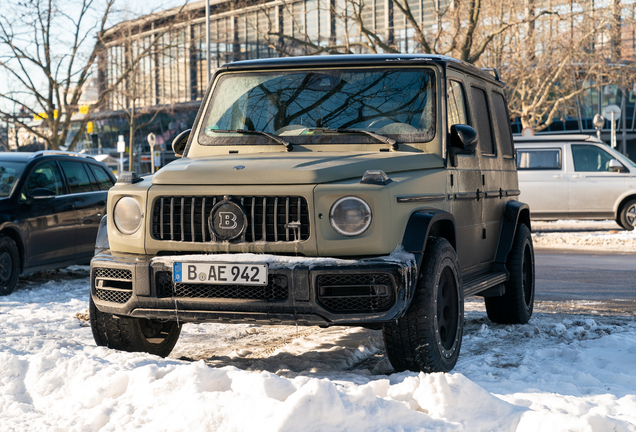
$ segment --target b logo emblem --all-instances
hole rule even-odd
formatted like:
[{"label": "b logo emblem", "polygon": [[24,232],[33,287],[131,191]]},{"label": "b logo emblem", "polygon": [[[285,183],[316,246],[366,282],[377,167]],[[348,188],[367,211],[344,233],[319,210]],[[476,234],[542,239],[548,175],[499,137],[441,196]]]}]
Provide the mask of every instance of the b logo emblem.
[{"label": "b logo emblem", "polygon": [[231,197],[224,197],[224,199],[216,204],[212,209],[208,218],[208,224],[213,241],[220,241],[218,240],[228,241],[236,239],[242,235],[245,231],[247,223],[247,217],[241,206],[237,203],[230,201]]},{"label": "b logo emblem", "polygon": [[219,227],[225,230],[229,230],[237,228],[238,224],[237,223],[237,217],[234,213],[230,212],[218,212],[219,218],[220,218],[219,223]]}]

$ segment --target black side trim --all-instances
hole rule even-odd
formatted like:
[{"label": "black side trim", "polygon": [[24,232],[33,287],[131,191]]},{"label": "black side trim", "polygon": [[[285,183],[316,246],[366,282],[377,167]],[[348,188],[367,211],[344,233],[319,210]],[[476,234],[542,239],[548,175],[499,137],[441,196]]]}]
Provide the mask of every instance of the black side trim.
[{"label": "black side trim", "polygon": [[530,207],[526,204],[515,200],[506,202],[499,241],[495,261],[495,269],[501,271],[505,271],[505,265],[507,257],[511,249],[515,235],[517,226],[521,218],[521,222],[527,224],[530,229]]}]

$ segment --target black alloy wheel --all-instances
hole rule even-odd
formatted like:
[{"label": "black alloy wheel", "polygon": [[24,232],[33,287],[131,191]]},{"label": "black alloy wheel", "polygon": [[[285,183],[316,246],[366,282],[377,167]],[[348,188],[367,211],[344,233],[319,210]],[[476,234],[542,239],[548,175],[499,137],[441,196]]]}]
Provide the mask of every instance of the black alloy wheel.
[{"label": "black alloy wheel", "polygon": [[14,290],[18,280],[20,272],[20,261],[18,248],[14,241],[9,237],[0,235],[0,296],[10,295]]}]

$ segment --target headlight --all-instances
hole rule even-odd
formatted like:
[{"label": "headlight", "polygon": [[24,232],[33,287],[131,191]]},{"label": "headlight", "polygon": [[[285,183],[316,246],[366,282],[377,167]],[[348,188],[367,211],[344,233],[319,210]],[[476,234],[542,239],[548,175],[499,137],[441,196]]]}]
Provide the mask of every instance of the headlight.
[{"label": "headlight", "polygon": [[369,205],[363,200],[357,197],[351,196],[338,199],[331,208],[329,217],[331,225],[335,231],[344,236],[356,236],[361,234],[367,230],[371,223],[372,215]]},{"label": "headlight", "polygon": [[143,216],[141,207],[135,199],[129,196],[127,196],[120,199],[115,205],[113,218],[115,225],[120,232],[127,235],[131,235],[138,231],[141,226]]}]

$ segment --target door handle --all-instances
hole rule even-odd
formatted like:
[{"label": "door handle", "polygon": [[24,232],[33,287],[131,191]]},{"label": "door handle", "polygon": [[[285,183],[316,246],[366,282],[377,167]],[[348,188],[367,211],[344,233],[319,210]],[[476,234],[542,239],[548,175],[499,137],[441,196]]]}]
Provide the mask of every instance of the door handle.
[{"label": "door handle", "polygon": [[577,178],[582,178],[583,176],[579,174],[575,174],[571,176],[573,177],[571,178],[575,178],[579,179]]},{"label": "door handle", "polygon": [[553,178],[558,179],[562,179],[563,177],[563,176],[559,174],[560,175],[554,175]]}]

